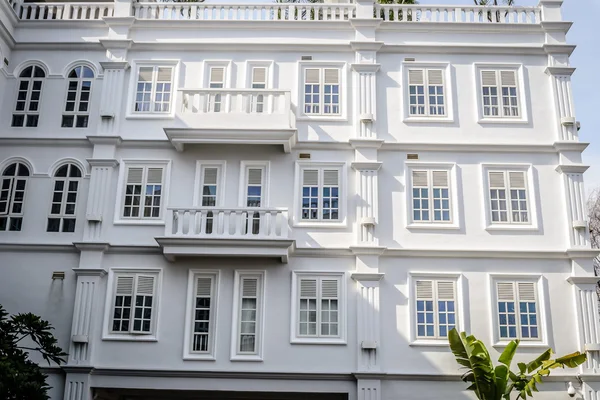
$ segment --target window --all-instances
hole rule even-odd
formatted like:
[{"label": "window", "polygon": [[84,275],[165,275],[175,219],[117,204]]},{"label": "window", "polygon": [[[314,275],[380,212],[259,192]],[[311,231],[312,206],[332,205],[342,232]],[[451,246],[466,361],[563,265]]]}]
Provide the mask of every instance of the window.
[{"label": "window", "polygon": [[446,106],[444,84],[444,70],[440,69],[412,69],[408,69],[409,111],[409,116],[446,116]]},{"label": "window", "polygon": [[[194,202],[202,207],[214,207],[221,205],[223,185],[222,178],[225,162],[198,162],[197,169],[198,179],[197,177],[198,187],[197,191],[199,199]],[[216,227],[215,213],[212,211],[207,211],[201,222],[204,228],[203,232],[210,235]]]},{"label": "window", "polygon": [[23,222],[25,194],[27,182],[27,179],[30,175],[30,170],[26,165],[20,162],[16,162],[6,167],[2,173],[2,183],[0,191],[0,231],[21,231]]},{"label": "window", "polygon": [[425,223],[429,222],[442,223],[447,223],[452,222],[452,216],[450,190],[449,174],[449,170],[421,170],[411,169],[412,181],[412,218],[414,223]]},{"label": "window", "polygon": [[[262,208],[266,207],[267,181],[268,162],[252,162],[242,161],[243,181],[241,190],[243,194],[241,206],[249,208]],[[251,233],[255,235],[261,233],[261,213],[258,211],[253,212],[248,210],[246,220],[245,233]],[[267,224],[267,215],[263,213],[264,224]]]},{"label": "window", "polygon": [[158,282],[159,273],[155,271],[132,271],[119,271],[114,273],[112,281],[113,284],[109,323],[107,334],[119,337],[131,335],[155,335],[156,325]]},{"label": "window", "polygon": [[[217,89],[224,88],[225,84],[225,67],[221,66],[210,66],[209,83],[209,89]],[[213,91],[209,94],[208,105],[208,112],[222,112],[222,104],[223,100],[221,91]]]},{"label": "window", "polygon": [[44,79],[46,75],[43,69],[39,66],[28,66],[19,74],[17,98],[15,109],[13,113],[11,127],[37,127],[39,121],[40,103]]},{"label": "window", "polygon": [[[252,66],[251,87],[253,89],[267,89],[267,67],[263,66]],[[253,94],[251,101],[251,113],[263,113],[265,104],[265,96],[262,94]]]},{"label": "window", "polygon": [[146,113],[167,114],[171,112],[172,89],[174,73],[174,66],[140,66],[137,71],[135,92],[134,113]]},{"label": "window", "polygon": [[519,280],[507,280],[499,278],[494,281],[494,288],[496,296],[496,309],[497,335],[500,340],[509,340],[518,339],[526,341],[537,340],[541,340],[540,315],[537,282],[533,281]]},{"label": "window", "polygon": [[341,221],[340,204],[340,183],[341,167],[313,167],[305,166],[300,170],[301,188],[301,208],[300,221]]},{"label": "window", "polygon": [[292,342],[345,343],[345,331],[344,320],[345,320],[343,299],[344,289],[343,273],[313,273],[295,272],[293,276],[293,302],[294,306],[292,314],[293,321],[292,332]]},{"label": "window", "polygon": [[47,229],[48,232],[74,232],[76,223],[76,206],[78,191],[81,182],[82,172],[75,164],[65,164],[56,171],[55,175],[53,192],[52,196],[50,214],[48,218]]},{"label": "window", "polygon": [[190,271],[189,286],[188,316],[186,324],[186,343],[184,353],[184,358],[195,359],[214,359],[215,349],[215,332],[217,312],[218,284],[218,272],[212,272],[193,270]]},{"label": "window", "polygon": [[517,75],[517,70],[484,70],[480,70],[481,80],[482,109],[484,118],[520,118],[521,116]]},{"label": "window", "polygon": [[308,115],[325,116],[337,116],[341,115],[340,84],[341,78],[341,68],[320,68],[308,67],[304,69],[304,102],[304,114]]},{"label": "window", "polygon": [[262,356],[262,323],[264,291],[264,271],[236,271],[234,294],[234,310],[233,333],[235,336],[232,340],[232,359],[237,359],[260,360]]},{"label": "window", "polygon": [[531,224],[529,209],[526,171],[493,171],[488,171],[489,195],[489,206],[491,221],[492,224]]},{"label": "window", "polygon": [[61,125],[64,128],[88,128],[90,107],[92,81],[94,77],[94,73],[89,67],[83,66],[78,66],[69,72],[68,78],[67,97]]},{"label": "window", "polygon": [[426,279],[418,278],[414,280],[415,299],[416,305],[416,339],[442,339],[447,338],[448,332],[457,326],[457,304],[456,281],[443,279]]}]

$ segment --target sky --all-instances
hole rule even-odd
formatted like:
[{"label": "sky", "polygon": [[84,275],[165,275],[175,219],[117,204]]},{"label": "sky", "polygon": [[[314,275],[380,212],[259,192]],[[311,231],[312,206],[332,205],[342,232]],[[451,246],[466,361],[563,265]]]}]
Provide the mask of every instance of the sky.
[{"label": "sky", "polygon": [[[600,9],[600,0],[565,0],[562,7],[564,20],[575,22],[567,37],[568,44],[576,44],[577,48],[571,58],[571,66],[578,68],[572,78],[573,91],[575,106],[575,113],[577,120],[581,122],[580,141],[592,143],[583,154],[583,163],[592,166],[584,176],[586,190],[589,194],[594,189],[600,188],[600,138],[596,138],[595,134],[600,132],[600,96],[594,95],[592,88],[600,89],[600,73],[595,72],[600,68],[600,35],[590,33],[596,31]],[[419,0],[419,4],[434,4],[445,5],[472,4],[472,0]],[[537,6],[538,0],[516,0],[516,5],[527,6]],[[227,0],[205,0],[211,3],[240,3],[240,0],[233,1]],[[263,3],[269,0],[243,0],[247,2]]]}]

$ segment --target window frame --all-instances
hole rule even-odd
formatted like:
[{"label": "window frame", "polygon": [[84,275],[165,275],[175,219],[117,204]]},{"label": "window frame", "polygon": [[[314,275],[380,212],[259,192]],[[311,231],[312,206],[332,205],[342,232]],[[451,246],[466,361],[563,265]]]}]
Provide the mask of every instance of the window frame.
[{"label": "window frame", "polygon": [[[403,121],[409,123],[451,123],[455,121],[453,99],[453,81],[451,71],[451,64],[446,62],[408,62],[404,61],[401,66],[402,70],[402,82],[403,86],[402,95],[402,103]],[[427,74],[427,70],[442,70],[442,73],[444,81],[443,85],[444,91],[445,115],[429,115],[428,107]],[[410,115],[410,109],[409,76],[409,70],[424,70],[424,80],[426,103],[426,115]]]},{"label": "window frame", "polygon": [[[484,229],[489,231],[498,230],[504,230],[508,231],[515,230],[524,230],[539,231],[538,220],[537,205],[538,195],[535,189],[537,185],[534,179],[534,172],[532,164],[482,164],[481,167],[483,195]],[[507,181],[509,172],[522,172],[525,174],[527,203],[529,210],[530,223],[511,223],[512,218],[510,200],[510,187],[506,187],[507,193],[507,213],[509,213],[509,221],[505,222],[493,222],[491,212],[489,172],[505,172],[505,182]]]},{"label": "window frame", "polygon": [[[19,158],[7,160],[0,166],[0,186],[5,179],[10,179],[12,182],[9,187],[9,196],[7,199],[7,212],[0,212],[0,218],[7,218],[6,229],[0,229],[0,233],[3,232],[14,233],[23,231],[23,226],[25,218],[25,207],[27,200],[27,193],[30,183],[30,179],[34,174],[32,165],[24,160]],[[23,191],[23,198],[21,202],[22,204],[20,213],[16,213],[11,211],[14,200],[16,190],[14,186],[17,180],[25,180],[25,187]],[[20,230],[10,230],[11,222],[12,218],[20,218]],[[9,175],[4,175],[4,170],[16,163],[16,168],[15,175],[7,176]],[[19,176],[18,171],[19,165],[22,165],[28,169],[28,176]]]},{"label": "window frame", "polygon": [[[40,126],[41,112],[45,83],[49,76],[49,71],[43,65],[36,63],[29,63],[21,67],[17,76],[15,74],[16,82],[14,105],[11,114],[11,119],[10,128],[36,128]],[[38,107],[36,111],[27,110],[31,104],[31,100],[33,89],[33,82],[40,79],[41,83],[39,91]],[[20,90],[20,86],[23,81],[28,81],[25,103],[24,106],[24,110],[17,110],[17,106],[20,101],[18,98]],[[29,115],[33,115],[37,116],[37,123],[33,126],[27,126],[27,118]],[[23,123],[20,125],[13,125],[14,115],[23,115]],[[22,77],[20,76],[24,71],[26,69],[32,67],[32,77]],[[44,77],[35,77],[35,69],[37,68],[41,69],[44,73]]]},{"label": "window frame", "polygon": [[[78,206],[77,204],[81,196],[80,190],[85,176],[85,171],[81,169],[81,166],[75,163],[70,162],[66,162],[54,168],[52,178],[51,197],[50,205],[46,222],[46,233],[64,233],[71,234],[76,232],[78,226],[76,222],[77,220]],[[75,192],[76,196],[74,210],[73,214],[65,214],[64,212],[67,202],[66,200],[69,193],[68,186],[71,181],[78,181],[77,188]],[[54,204],[53,197],[55,192],[58,192],[55,189],[56,182],[62,179],[65,183],[62,192],[62,196],[60,208],[61,212],[58,214],[52,214],[52,205]],[[63,231],[65,219],[75,219],[75,228],[73,232],[67,232]],[[59,219],[59,231],[48,231],[48,225],[49,219]],[[78,168],[81,174],[80,177],[69,177],[69,166]],[[56,175],[60,168],[65,166],[68,166],[67,175],[66,177],[57,177]]]},{"label": "window frame", "polygon": [[[310,161],[296,161],[295,170],[294,195],[294,200],[293,227],[339,228],[346,227],[348,218],[347,215],[347,195],[348,191],[347,166],[347,162],[332,162]],[[335,169],[339,171],[339,216],[338,220],[323,220],[321,213],[318,219],[312,220],[302,220],[301,216],[302,210],[301,198],[302,196],[302,172],[306,169],[318,169],[320,176],[323,169]],[[319,191],[319,210],[321,210],[321,190]],[[322,185],[318,187],[321,189]]]},{"label": "window frame", "polygon": [[[169,192],[172,160],[153,160],[131,159],[122,159],[120,163],[117,191],[117,198],[118,202],[115,208],[115,212],[113,224],[116,225],[165,225],[167,210],[167,205],[169,201]],[[162,190],[160,210],[160,218],[128,218],[122,216],[125,198],[127,179],[127,171],[129,167],[149,168],[163,168],[163,175]],[[143,191],[140,196],[144,197]]]},{"label": "window frame", "polygon": [[[188,285],[186,301],[185,328],[183,350],[183,360],[200,360],[215,361],[218,347],[218,340],[217,329],[219,317],[220,276],[221,272],[218,270],[194,269],[190,269],[188,273]],[[209,320],[209,351],[205,352],[194,352],[192,348],[193,332],[192,332],[195,309],[196,287],[196,281],[199,276],[208,277],[212,280],[211,284],[213,293],[211,297],[211,302]]]},{"label": "window frame", "polygon": [[[255,67],[266,69],[266,75],[265,90],[273,89],[274,61],[252,60],[248,60],[245,64],[245,77],[244,81],[246,89],[253,89],[253,71]],[[259,99],[257,95],[252,95],[249,106],[248,112],[252,114],[263,113],[263,114],[272,109],[272,102],[268,96],[262,98],[262,112],[258,112],[257,104],[259,103]]]},{"label": "window frame", "polygon": [[[458,170],[456,163],[440,163],[418,162],[405,162],[405,182],[406,220],[408,229],[461,229],[459,209]],[[427,170],[429,174],[432,171],[447,171],[449,182],[450,218],[450,222],[436,221],[415,221],[413,213],[413,190],[412,171]],[[432,200],[432,191],[433,183],[429,181],[429,196]],[[430,199],[430,215],[433,215],[433,204]]]},{"label": "window frame", "polygon": [[[312,344],[335,345],[343,345],[347,344],[347,293],[348,278],[346,272],[322,271],[292,271],[291,310],[290,333],[290,344]],[[299,293],[298,286],[300,279],[321,279],[324,278],[335,279],[339,282],[338,311],[338,336],[322,336],[318,335],[314,337],[301,336],[298,334],[299,298]],[[317,305],[321,299],[317,296]],[[319,314],[319,308],[317,308],[317,314]]]},{"label": "window frame", "polygon": [[[350,92],[347,82],[348,68],[346,62],[338,61],[300,61],[298,64],[298,103],[296,119],[301,121],[305,120],[341,121],[348,121],[348,105]],[[339,91],[340,103],[339,101],[340,112],[336,114],[324,114],[321,112],[317,114],[307,114],[304,110],[305,83],[306,69],[320,69],[320,77],[322,77],[324,69],[339,69]],[[321,111],[324,97],[323,90],[321,87],[320,97]],[[323,86],[323,82],[319,85]]]},{"label": "window frame", "polygon": [[[236,270],[234,277],[234,288],[233,293],[231,350],[230,361],[263,361],[263,354],[265,330],[264,322],[265,318],[266,270]],[[241,307],[242,299],[241,282],[244,277],[258,278],[259,282],[257,294],[256,325],[256,351],[253,353],[243,353],[239,350],[241,331]]]},{"label": "window frame", "polygon": [[[85,64],[78,64],[71,67],[67,72],[65,78],[67,82],[65,94],[65,98],[63,108],[61,115],[61,128],[66,129],[85,129],[90,128],[91,107],[94,82],[96,80],[97,76],[95,69]],[[87,100],[88,106],[86,112],[77,111],[81,102],[81,96],[84,81],[90,81],[89,99]],[[66,111],[66,106],[69,101],[68,99],[70,83],[74,81],[77,82],[76,97],[74,101],[73,99],[75,109],[72,111]],[[86,68],[91,71],[93,76],[89,78],[80,77],[76,78],[70,78],[69,75],[77,68]],[[85,127],[77,127],[77,118],[80,116],[87,116],[88,119]],[[63,126],[63,118],[66,116],[73,116],[73,121],[72,126]]]},{"label": "window frame", "polygon": [[[129,93],[127,98],[126,119],[173,119],[175,116],[175,110],[177,107],[177,99],[179,76],[179,70],[180,60],[168,59],[160,59],[158,60],[134,60],[131,67]],[[137,86],[140,67],[151,67],[155,68],[164,67],[169,67],[173,68],[173,72],[171,82],[171,93],[170,110],[168,113],[162,112],[143,112],[135,111],[135,105],[137,90]],[[155,90],[154,70],[153,71],[153,77],[152,94]],[[151,98],[151,106],[155,103]]]},{"label": "window frame", "polygon": [[[488,274],[489,288],[488,286],[489,306],[492,307],[491,314],[491,324],[490,329],[492,342],[494,347],[503,347],[509,344],[513,340],[520,339],[521,333],[517,328],[517,337],[514,339],[500,338],[499,327],[499,322],[498,299],[496,286],[497,282],[529,282],[535,284],[537,299],[537,314],[539,335],[539,339],[526,339],[520,341],[520,347],[536,347],[545,348],[549,346],[548,341],[548,321],[547,296],[545,280],[542,274]],[[520,327],[518,307],[515,305],[517,327]]]},{"label": "window frame", "polygon": [[[201,80],[202,78],[202,87],[208,89],[210,88],[211,78],[211,68],[220,67],[224,68],[223,75],[223,85],[222,89],[227,89],[231,88],[232,82],[232,60],[204,60],[202,67]],[[230,96],[225,96],[224,100],[221,95],[220,103],[220,107],[219,111],[214,111],[214,104],[213,107],[213,111],[211,111],[211,105],[215,101],[210,94],[209,97],[205,102],[203,112],[208,113],[227,113],[230,108]]]},{"label": "window frame", "polygon": [[[156,342],[159,338],[160,303],[161,299],[162,281],[162,268],[134,268],[136,267],[124,268],[118,267],[116,268],[110,268],[108,272],[107,291],[107,295],[105,301],[105,310],[103,322],[102,336],[102,340],[107,341],[129,341]],[[142,275],[151,275],[155,276],[155,281],[152,312],[151,332],[147,334],[131,332],[125,333],[112,331],[112,325],[115,302],[117,278],[123,275],[131,275],[129,274]],[[132,297],[132,311],[134,307],[134,300]]]},{"label": "window frame", "polygon": [[238,203],[239,207],[244,208],[250,208],[247,204],[247,185],[248,169],[262,169],[262,186],[261,207],[258,208],[269,208],[270,188],[270,161],[254,161],[242,160],[240,163],[240,175]]},{"label": "window frame", "polygon": [[[475,63],[474,68],[475,90],[479,124],[487,124],[485,123],[498,124],[510,123],[523,124],[528,123],[527,93],[525,83],[525,73],[523,64],[495,64]],[[501,81],[497,81],[497,86],[500,90],[498,94],[498,102],[499,110],[501,115],[497,116],[485,116],[484,113],[482,86],[482,71],[495,71],[498,79],[500,71],[512,71],[516,73],[517,86],[517,97],[519,104],[519,109],[520,115],[517,117],[510,116],[506,117],[502,116],[503,112],[502,97],[502,86]]]},{"label": "window frame", "polygon": [[217,195],[215,207],[222,207],[224,204],[224,200],[226,176],[226,161],[222,160],[197,160],[195,173],[194,186],[193,203],[195,207],[202,207],[202,189],[204,185],[204,176],[203,172],[205,168],[218,168],[217,185]]},{"label": "window frame", "polygon": [[416,271],[408,273],[408,278],[407,282],[408,288],[409,310],[408,321],[410,329],[410,346],[437,346],[448,347],[449,343],[447,338],[422,338],[417,336],[417,328],[416,283],[419,280],[450,281],[455,281],[456,305],[455,311],[456,315],[456,328],[461,332],[467,330],[470,325],[470,321],[468,319],[468,315],[465,311],[465,305],[468,304],[467,297],[467,284],[464,275],[460,273],[448,272],[427,272]]}]

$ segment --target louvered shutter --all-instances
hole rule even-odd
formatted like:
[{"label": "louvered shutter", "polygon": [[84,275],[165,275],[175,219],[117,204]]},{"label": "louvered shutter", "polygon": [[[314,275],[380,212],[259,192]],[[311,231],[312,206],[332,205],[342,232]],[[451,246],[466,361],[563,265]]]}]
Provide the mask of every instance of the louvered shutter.
[{"label": "louvered shutter", "polygon": [[137,279],[136,292],[137,295],[152,296],[154,295],[154,287],[155,277],[150,275],[138,275]]},{"label": "louvered shutter", "polygon": [[252,72],[252,87],[255,88],[264,88],[266,87],[266,83],[267,69],[266,67],[253,67]]},{"label": "louvered shutter", "polygon": [[327,84],[339,84],[339,69],[325,69],[324,72],[324,83]]},{"label": "louvered shutter", "polygon": [[496,71],[481,71],[481,75],[482,83],[483,86],[497,86],[497,76]]},{"label": "louvered shutter", "polygon": [[427,73],[428,85],[435,86],[442,86],[443,84],[443,71],[441,70],[428,70]]},{"label": "louvered shutter", "polygon": [[410,69],[408,74],[409,78],[409,85],[423,85],[424,83],[424,70],[420,69]]},{"label": "louvered shutter", "polygon": [[427,280],[416,280],[416,299],[421,300],[433,300],[433,281]]},{"label": "louvered shutter", "polygon": [[326,186],[338,186],[339,184],[339,171],[337,170],[324,170],[323,173],[323,184]]},{"label": "louvered shutter", "polygon": [[247,178],[247,184],[250,186],[255,186],[262,185],[262,174],[263,170],[259,168],[250,168],[248,169]]},{"label": "louvered shutter", "polygon": [[300,298],[316,298],[317,296],[317,280],[315,279],[300,279]]},{"label": "louvered shutter", "polygon": [[318,186],[319,180],[319,171],[317,170],[303,170],[303,186]]},{"label": "louvered shutter", "polygon": [[449,186],[448,171],[432,171],[432,183],[433,187],[441,188],[445,188]]},{"label": "louvered shutter", "polygon": [[0,215],[7,215],[9,211],[9,205],[11,200],[12,194],[12,188],[14,181],[12,178],[5,178],[1,180],[0,195]]},{"label": "louvered shutter", "polygon": [[426,171],[412,171],[412,179],[413,187],[428,187],[428,172]]},{"label": "louvered shutter", "polygon": [[305,83],[310,84],[319,84],[320,82],[320,73],[319,69],[306,69],[305,72]]},{"label": "louvered shutter", "polygon": [[489,184],[490,188],[505,188],[505,178],[504,172],[489,172]]},{"label": "louvered shutter", "polygon": [[500,72],[501,84],[503,86],[516,86],[516,71],[502,71]]},{"label": "louvered shutter", "polygon": [[147,180],[147,184],[158,185],[162,183],[163,168],[150,168],[148,169]]},{"label": "louvered shutter", "polygon": [[212,295],[212,279],[208,277],[197,277],[196,280],[196,296],[199,297],[209,297],[209,299]]},{"label": "louvered shutter", "polygon": [[157,77],[157,81],[160,82],[171,82],[172,76],[173,68],[169,67],[159,67],[158,70]]},{"label": "louvered shutter", "polygon": [[536,302],[536,288],[534,282],[517,282],[518,295],[519,301],[524,302]]},{"label": "louvered shutter", "polygon": [[338,279],[321,279],[321,298],[326,299],[337,299],[339,295],[338,292]]},{"label": "louvered shutter", "polygon": [[141,184],[143,180],[143,173],[144,169],[143,168],[133,167],[129,167],[127,171],[127,184]]},{"label": "louvered shutter", "polygon": [[210,82],[211,86],[214,85],[221,85],[221,88],[224,84],[224,75],[225,71],[224,67],[212,67],[210,71]]},{"label": "louvered shutter", "polygon": [[[135,313],[137,315],[137,310],[142,309],[142,314],[139,318],[148,319],[153,319],[154,308],[150,306],[150,318],[145,313],[148,306],[141,307],[143,304],[148,305],[148,300],[146,299],[140,304],[138,304],[137,296],[154,297],[155,287],[155,276],[149,275],[143,275],[141,274],[136,276],[136,283],[134,304],[135,304]],[[131,330],[132,332],[149,334],[152,329],[151,324],[144,330],[144,323],[140,322],[139,328],[136,328],[136,324],[139,316],[135,315],[134,318],[134,322]],[[154,304],[154,299],[152,299],[150,304]]]},{"label": "louvered shutter", "polygon": [[511,282],[497,282],[496,286],[497,288],[497,295],[498,301],[506,301],[510,302],[515,301],[515,297],[514,284]]},{"label": "louvered shutter", "polygon": [[242,297],[246,298],[251,297],[249,298],[254,298],[258,296],[258,279],[256,278],[242,278]]},{"label": "louvered shutter", "polygon": [[525,173],[523,172],[509,172],[509,180],[510,188],[513,189],[523,189],[526,187],[525,184]]},{"label": "louvered shutter", "polygon": [[454,301],[456,297],[455,292],[455,282],[451,281],[437,281],[437,296],[438,300],[450,301]]},{"label": "louvered shutter", "polygon": [[153,74],[153,67],[141,67],[139,68],[139,72],[138,81],[141,82],[152,82]]},{"label": "louvered shutter", "polygon": [[116,289],[115,291],[117,296],[129,296],[133,295],[134,280],[134,276],[117,276]]},{"label": "louvered shutter", "polygon": [[204,168],[203,186],[204,185],[217,185],[218,172],[218,168]]}]

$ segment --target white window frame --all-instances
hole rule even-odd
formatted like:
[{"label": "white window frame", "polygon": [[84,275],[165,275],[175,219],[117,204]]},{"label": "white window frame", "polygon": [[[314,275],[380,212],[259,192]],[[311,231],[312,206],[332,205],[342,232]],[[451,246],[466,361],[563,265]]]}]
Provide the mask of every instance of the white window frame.
[{"label": "white window frame", "polygon": [[[528,119],[527,98],[524,77],[524,68],[522,64],[490,64],[474,63],[474,74],[475,82],[478,123],[483,124],[490,123],[494,124],[515,123],[528,123]],[[503,117],[501,83],[498,80],[497,84],[500,89],[498,96],[500,116],[485,116],[483,108],[482,79],[481,71],[491,71],[512,71],[516,72],[517,86],[517,94],[519,105],[519,111],[520,115],[516,117],[511,116]]]},{"label": "white window frame", "polygon": [[[298,78],[299,82],[298,89],[298,95],[297,120],[313,120],[346,121],[348,118],[347,113],[350,89],[348,91],[347,77],[348,71],[346,62],[332,61],[328,62],[324,61],[302,61],[298,63]],[[339,95],[340,99],[339,106],[341,111],[337,114],[323,114],[321,105],[321,112],[317,114],[307,114],[304,110],[304,90],[306,69],[320,69],[322,74],[324,69],[339,69],[340,85]],[[321,92],[320,99],[322,105],[324,97]]]},{"label": "white window frame", "polygon": [[[266,69],[266,75],[265,90],[273,88],[274,62],[272,61],[249,60],[245,64],[245,87],[252,90],[253,80],[253,69],[256,67],[261,68],[261,67]],[[247,112],[253,113],[257,113],[256,108],[257,108],[258,96],[256,95],[252,95],[249,102]],[[270,96],[264,95],[262,99],[263,109],[262,113],[268,113],[272,107]]]},{"label": "white window frame", "polygon": [[[102,334],[102,340],[129,341],[156,342],[159,337],[160,305],[162,285],[162,268],[110,268],[108,273],[107,290],[107,294],[105,302],[105,309]],[[151,275],[155,275],[155,292],[153,297],[151,333],[134,333],[112,332],[112,326],[116,288],[117,277],[124,274],[130,274]],[[132,298],[132,316],[134,311],[135,298]]]},{"label": "white window frame", "polygon": [[238,203],[239,207],[247,208],[247,178],[249,169],[262,169],[262,203],[260,208],[265,208],[269,207],[270,181],[270,161],[252,161],[242,160],[240,163],[240,171],[239,194]]},{"label": "white window frame", "polygon": [[[167,205],[169,201],[169,191],[171,171],[171,160],[152,160],[130,159],[122,159],[120,165],[117,192],[117,197],[118,202],[115,207],[114,224],[117,225],[165,225],[167,210]],[[148,168],[163,168],[163,177],[161,201],[160,212],[160,218],[127,218],[122,216],[125,198],[127,179],[127,169],[131,167]],[[142,190],[142,200],[144,195]]]},{"label": "white window frame", "polygon": [[222,207],[224,203],[226,175],[226,161],[222,160],[197,160],[196,165],[193,200],[194,207],[202,207],[202,191],[204,184],[204,168],[217,168],[218,172],[217,179],[217,192],[216,207]]},{"label": "white window frame", "polygon": [[[300,227],[340,228],[347,226],[347,193],[348,189],[347,166],[346,162],[324,162],[302,161],[296,161],[295,171],[294,194],[294,208],[293,227]],[[324,220],[319,214],[319,219],[313,220],[301,220],[302,206],[302,171],[305,169],[317,169],[320,171],[324,169],[335,169],[339,170],[339,216],[338,220]],[[321,206],[321,200],[319,203],[319,211]],[[321,199],[321,191],[318,198]]]},{"label": "white window frame", "polygon": [[[185,320],[185,330],[183,348],[183,360],[205,360],[212,361],[216,360],[216,351],[218,343],[217,327],[219,311],[218,312],[220,291],[220,270],[190,269],[188,275],[188,283]],[[212,279],[212,291],[209,321],[209,350],[206,352],[194,352],[192,349],[194,316],[195,312],[196,286],[196,277],[206,277]]]},{"label": "white window frame", "polygon": [[[347,335],[347,301],[346,288],[348,284],[348,280],[345,272],[315,271],[292,271],[291,310],[291,323],[290,330],[291,334],[290,341],[293,344],[319,344],[330,345],[334,344],[341,345],[347,344],[346,333]],[[340,290],[338,300],[338,319],[339,335],[335,337],[322,336],[312,337],[300,336],[298,333],[298,324],[299,308],[298,310],[299,297],[298,284],[300,279],[318,279],[325,278],[338,280]],[[320,318],[319,311],[321,307],[317,307],[317,312],[318,316],[317,323],[317,330],[320,330],[319,324]],[[319,298],[316,303],[319,304]]]},{"label": "white window frame", "polygon": [[[539,335],[539,339],[529,339],[521,340],[519,345],[522,347],[536,347],[545,348],[549,346],[548,341],[548,324],[547,315],[548,315],[546,286],[544,277],[539,274],[488,274],[489,283],[488,292],[492,316],[490,329],[493,346],[502,347],[507,345],[514,339],[500,338],[499,325],[498,299],[496,286],[497,282],[532,282],[536,285],[537,303],[537,314]],[[517,327],[517,339],[522,335],[519,329],[520,323],[519,313],[516,311]],[[514,307],[518,312],[518,303]]]},{"label": "white window frame", "polygon": [[[417,271],[408,273],[408,289],[409,309],[408,321],[410,329],[410,346],[437,346],[448,347],[449,343],[447,338],[422,338],[417,336],[417,332],[416,281],[421,280],[446,281],[451,281],[455,282],[456,304],[456,327],[459,332],[468,331],[470,324],[468,319],[468,315],[465,311],[465,304],[468,304],[467,297],[467,285],[465,277],[461,273],[433,272],[420,272]],[[436,314],[433,318],[438,318]]]},{"label": "white window frame", "polygon": [[[484,218],[485,224],[484,229],[491,231],[494,230],[526,230],[535,231],[539,230],[538,222],[537,203],[537,192],[535,186],[533,168],[532,164],[481,164],[483,201]],[[525,172],[527,202],[529,210],[529,217],[530,221],[527,223],[511,223],[512,216],[510,215],[511,205],[507,203],[507,209],[509,220],[508,222],[492,222],[490,199],[490,191],[489,172],[493,172],[497,171],[506,173],[509,172]],[[510,200],[510,190],[508,186],[506,196],[509,203]],[[504,179],[509,179],[506,175]]]},{"label": "white window frame", "polygon": [[[30,164],[21,159],[11,159],[4,162],[0,167],[0,190],[4,179],[10,179],[11,183],[8,190],[7,207],[6,211],[0,211],[0,217],[7,218],[6,229],[0,231],[0,232],[9,232],[11,233],[23,231],[25,216],[25,207],[27,199],[27,193],[30,183],[30,179],[33,175],[33,168]],[[16,190],[14,186],[17,180],[21,180],[25,181],[25,188],[23,191],[23,196],[21,208],[21,212],[19,213],[12,212],[12,207],[15,200],[15,194]],[[15,173],[18,174],[18,164],[25,166],[28,170],[28,176],[22,176],[15,175],[7,176],[4,175],[4,171],[13,164],[17,164]],[[20,230],[10,230],[11,219],[20,217],[21,221]]]},{"label": "white window frame", "polygon": [[[211,69],[215,67],[220,67],[224,68],[224,76],[223,89],[229,89],[232,85],[232,60],[205,60],[203,63],[201,76],[202,78],[202,87],[206,88],[210,88],[210,79]],[[222,96],[220,109],[219,113],[227,113],[230,108],[230,96]],[[203,105],[204,109],[203,112],[215,112],[213,111],[209,111],[210,105],[210,100],[206,100]]]},{"label": "white window frame", "polygon": [[[91,66],[84,64],[77,64],[70,68],[69,69],[66,74],[67,85],[66,86],[65,99],[61,116],[61,128],[70,129],[86,129],[90,127],[91,110],[93,89],[95,85],[94,83],[96,79],[97,75],[95,71]],[[81,96],[84,81],[90,81],[90,87],[87,111],[79,111],[79,107],[81,102]],[[74,111],[67,111],[66,108],[68,102],[72,102],[68,98],[69,93],[71,90],[69,89],[71,82],[77,82],[77,88],[75,92],[74,107]],[[92,78],[77,77],[79,78],[70,78],[69,74],[77,68],[81,68],[83,73],[84,67],[92,71]],[[88,119],[86,127],[77,127],[77,118],[82,116],[87,116]],[[66,116],[73,116],[73,122],[71,126],[62,126],[62,119]]]},{"label": "white window frame", "polygon": [[[46,226],[46,233],[62,233],[71,234],[76,232],[78,224],[75,224],[75,230],[72,232],[65,232],[62,230],[64,226],[64,219],[73,219],[77,222],[78,205],[77,205],[81,196],[81,188],[85,172],[78,163],[66,162],[54,169],[54,173],[52,176],[52,183],[50,205],[46,221],[48,225],[48,219],[59,219],[59,231],[48,231]],[[73,214],[65,214],[67,199],[69,192],[68,187],[69,183],[74,181],[78,182],[76,192],[75,190],[76,199]],[[56,214],[52,214],[52,206],[54,203],[53,198],[55,191],[54,189],[57,181],[64,181],[65,183],[62,192],[62,196],[60,206],[60,213]],[[56,176],[57,171],[64,166],[69,166],[68,170],[73,167],[78,168],[82,176],[78,177],[70,177],[67,172],[67,177],[60,177]]]},{"label": "white window frame", "polygon": [[[45,84],[49,74],[47,70],[39,64],[34,63],[23,66],[19,71],[19,74],[15,76],[16,80],[16,87],[13,110],[12,109],[10,128],[36,128],[40,126],[41,112]],[[37,101],[38,105],[37,110],[29,110],[31,104],[33,87],[34,81],[41,81],[41,85],[39,91],[40,95]],[[21,82],[25,81],[28,81],[24,110],[17,110],[17,106],[20,101],[18,98]],[[23,124],[19,125],[13,125],[12,120],[15,115],[21,115],[24,117]],[[27,126],[27,116],[37,116],[37,122],[35,126]],[[22,72],[30,66],[32,69],[32,77],[21,77]],[[35,77],[35,69],[37,68],[41,69],[44,73],[44,77]]]},{"label": "white window frame", "polygon": [[[403,117],[404,122],[415,123],[450,123],[454,122],[453,91],[453,81],[451,73],[451,67],[449,63],[441,62],[402,62],[402,81],[404,90],[402,92],[402,104]],[[429,104],[428,97],[427,70],[442,70],[443,79],[445,110],[445,115],[430,115],[428,105]],[[423,70],[425,82],[425,99],[426,115],[410,115],[409,70]]]},{"label": "white window frame", "polygon": [[[407,229],[460,229],[459,201],[458,184],[458,175],[456,163],[439,163],[417,162],[406,162],[405,165],[406,176],[405,174],[406,212]],[[418,171],[425,170],[429,172],[434,171],[448,171],[449,181],[450,219],[448,222],[438,221],[414,221],[413,210],[413,192],[412,171]],[[430,215],[433,219],[432,184],[430,179],[429,183],[430,207]]]},{"label": "white window frame", "polygon": [[[232,325],[231,350],[231,355],[230,359],[233,361],[263,361],[263,354],[265,330],[264,322],[265,320],[265,307],[266,301],[265,297],[266,289],[266,270],[236,270],[234,280],[233,302]],[[242,285],[241,283],[243,278],[256,278],[258,281],[256,319],[256,351],[253,353],[243,353],[239,351],[240,342],[241,314],[242,294],[241,289]]]},{"label": "white window frame", "polygon": [[[175,111],[177,104],[178,81],[179,71],[179,60],[133,60],[130,76],[130,83],[127,107],[126,119],[173,119],[175,115]],[[173,68],[173,73],[171,83],[171,93],[170,110],[168,113],[164,112],[141,112],[135,111],[135,105],[139,72],[139,67],[151,67],[155,68],[164,67],[169,67]],[[155,91],[155,82],[153,78],[152,93]],[[152,97],[151,104],[154,104],[154,100]]]}]

